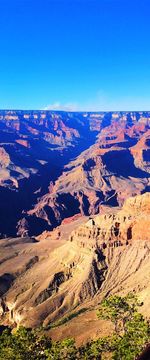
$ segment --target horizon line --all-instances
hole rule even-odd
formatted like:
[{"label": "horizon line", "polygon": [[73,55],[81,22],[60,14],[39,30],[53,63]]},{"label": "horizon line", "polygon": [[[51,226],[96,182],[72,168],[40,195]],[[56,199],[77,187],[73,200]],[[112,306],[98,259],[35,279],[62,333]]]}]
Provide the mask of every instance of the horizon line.
[{"label": "horizon line", "polygon": [[99,111],[93,110],[64,110],[58,109],[60,110],[50,109],[34,109],[30,108],[32,109],[12,108],[0,108],[0,111],[25,111],[29,112],[33,111],[42,112],[47,112],[68,113],[110,113],[108,112],[117,113],[124,112],[122,113],[129,112],[150,112],[150,110],[97,110]]}]

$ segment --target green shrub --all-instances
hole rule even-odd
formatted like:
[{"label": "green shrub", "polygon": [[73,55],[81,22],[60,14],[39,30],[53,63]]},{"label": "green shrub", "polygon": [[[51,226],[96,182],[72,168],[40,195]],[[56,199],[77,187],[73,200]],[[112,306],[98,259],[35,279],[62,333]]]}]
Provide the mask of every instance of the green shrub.
[{"label": "green shrub", "polygon": [[[150,325],[138,311],[140,305],[134,295],[130,294],[124,298],[117,296],[112,296],[103,300],[97,313],[99,318],[111,320],[114,324],[114,334],[109,337],[104,337],[87,343],[86,345],[79,348],[76,347],[74,339],[66,339],[62,341],[53,341],[42,334],[43,329],[27,329],[23,327],[11,332],[11,329],[4,330],[0,336],[0,360],[79,360],[104,360],[105,358],[115,360],[134,360],[141,352],[150,340]],[[77,315],[77,313],[73,313],[71,318]]]}]

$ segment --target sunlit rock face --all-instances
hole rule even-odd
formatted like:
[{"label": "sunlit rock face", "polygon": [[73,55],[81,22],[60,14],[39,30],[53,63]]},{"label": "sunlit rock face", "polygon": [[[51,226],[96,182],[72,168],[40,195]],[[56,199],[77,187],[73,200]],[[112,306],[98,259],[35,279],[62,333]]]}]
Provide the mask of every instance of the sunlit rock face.
[{"label": "sunlit rock face", "polygon": [[149,282],[150,270],[150,194],[146,193],[127,199],[121,209],[107,207],[104,214],[99,214],[91,218],[83,217],[78,217],[69,222],[64,222],[60,227],[53,231],[45,232],[35,239],[27,237],[4,239],[0,241],[0,287],[1,291],[0,316],[4,324],[22,324],[28,326],[38,326],[42,324],[45,326],[59,319],[72,311],[84,308],[95,308],[105,295],[117,293],[124,295],[131,291],[135,291],[144,303],[142,310],[149,317],[149,298],[148,294],[150,290]]},{"label": "sunlit rock face", "polygon": [[149,181],[150,175],[150,113],[146,112],[84,113],[77,113],[46,111],[0,111],[0,230],[1,236],[15,236],[38,235],[45,230],[50,231],[64,220],[77,215],[86,216],[97,214],[102,211],[102,206],[122,206],[126,198],[149,191],[150,185]]},{"label": "sunlit rock face", "polygon": [[89,220],[84,224],[79,227],[72,232],[70,236],[70,242],[74,241],[78,243],[81,247],[88,247],[92,249],[97,246],[102,249],[109,248],[117,247],[131,244],[132,241],[145,240],[150,241],[150,193],[146,193],[144,194],[129,198],[125,202],[121,210],[114,209],[112,210],[108,208],[105,209],[105,213],[97,215]]}]

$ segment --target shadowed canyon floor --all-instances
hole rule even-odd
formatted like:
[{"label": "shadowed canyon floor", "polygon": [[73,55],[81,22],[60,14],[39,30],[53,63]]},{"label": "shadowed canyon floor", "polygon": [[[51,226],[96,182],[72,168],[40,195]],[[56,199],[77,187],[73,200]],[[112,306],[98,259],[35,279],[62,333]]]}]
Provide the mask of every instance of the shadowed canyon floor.
[{"label": "shadowed canyon floor", "polygon": [[91,217],[77,217],[67,222],[65,221],[57,228],[50,232],[46,232],[35,238],[10,238],[0,240],[0,258],[1,324],[22,324],[33,327],[43,325],[54,339],[59,339],[68,336],[74,336],[79,344],[92,338],[111,333],[112,329],[109,323],[96,318],[95,311],[100,301],[106,296],[113,294],[119,294],[124,295],[131,291],[135,292],[143,303],[141,311],[149,318],[149,295],[150,287],[149,283],[150,269],[150,194],[147,193],[127,199],[121,209],[105,207],[104,213]]}]

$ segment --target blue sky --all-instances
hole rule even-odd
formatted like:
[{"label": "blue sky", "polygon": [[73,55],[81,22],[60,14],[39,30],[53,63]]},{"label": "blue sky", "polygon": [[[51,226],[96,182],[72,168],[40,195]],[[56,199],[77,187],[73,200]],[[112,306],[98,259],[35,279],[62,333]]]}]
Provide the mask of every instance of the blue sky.
[{"label": "blue sky", "polygon": [[0,108],[37,109],[51,108],[81,110],[150,110],[150,0],[0,0]]}]

